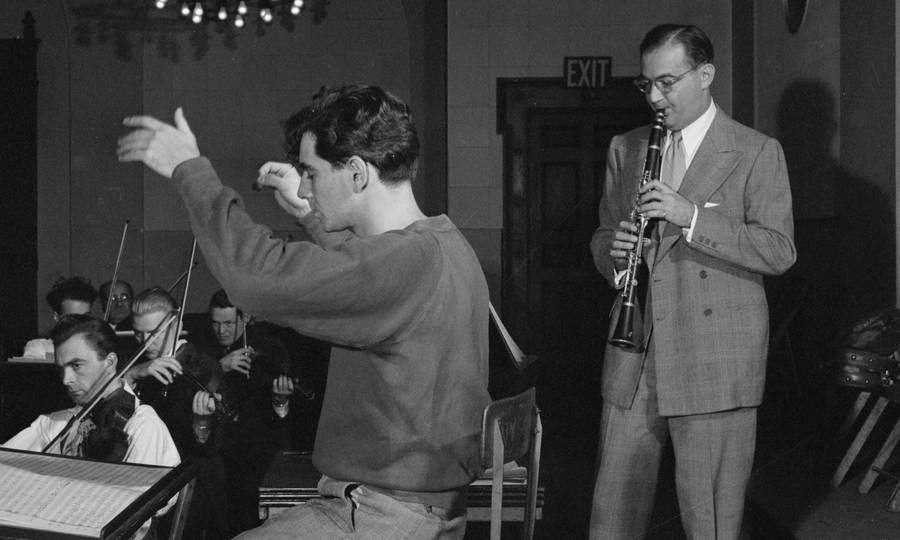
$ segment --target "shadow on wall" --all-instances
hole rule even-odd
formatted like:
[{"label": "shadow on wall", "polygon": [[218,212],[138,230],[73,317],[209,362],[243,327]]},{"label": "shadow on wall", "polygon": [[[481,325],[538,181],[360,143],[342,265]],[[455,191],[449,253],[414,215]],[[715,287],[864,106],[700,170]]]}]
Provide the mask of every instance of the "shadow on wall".
[{"label": "shadow on wall", "polygon": [[[767,280],[772,332],[765,399],[759,413],[759,436],[754,476],[757,505],[766,506],[765,501],[781,501],[760,510],[777,514],[779,523],[794,531],[829,492],[827,482],[844,446],[837,430],[855,394],[838,386],[829,374],[836,347],[835,337],[845,334],[844,330],[867,314],[894,303],[894,217],[892,195],[874,181],[851,173],[835,156],[831,148],[838,130],[836,97],[831,88],[817,80],[798,80],[785,90],[779,103],[777,137],[784,149],[792,191],[798,261],[785,275]],[[846,145],[840,152],[853,152]]]},{"label": "shadow on wall", "polygon": [[[84,47],[112,42],[117,59],[130,62],[134,56],[134,35],[142,33],[147,43],[155,43],[160,56],[176,63],[182,59],[184,52],[176,37],[180,34],[190,33],[190,42],[194,59],[202,59],[209,50],[211,37],[219,34],[226,49],[235,50],[238,46],[237,36],[242,32],[252,31],[257,38],[264,36],[269,26],[276,23],[289,32],[295,32],[295,17],[290,14],[290,2],[275,1],[272,24],[265,23],[258,17],[255,8],[246,15],[247,25],[244,30],[237,29],[231,21],[234,13],[229,14],[228,21],[219,21],[211,8],[203,17],[203,23],[195,24],[180,14],[182,3],[177,0],[166,0],[165,9],[154,8],[155,0],[91,0],[85,1],[73,0],[71,10],[75,20],[74,28],[75,44]],[[304,9],[300,16],[312,17],[314,24],[320,24],[327,15],[327,10],[330,0],[306,0]],[[230,0],[226,3],[231,13],[237,8],[238,0]],[[246,0],[247,5],[255,5],[254,0]]]},{"label": "shadow on wall", "polygon": [[[893,194],[872,180],[855,175],[843,166],[833,154],[832,144],[838,128],[836,97],[828,86],[817,80],[802,80],[788,86],[779,103],[777,136],[784,149],[791,182],[798,260],[794,267],[782,278],[808,290],[798,322],[803,324],[797,330],[805,342],[803,349],[818,356],[823,352],[821,348],[836,332],[871,312],[894,304],[894,214],[891,202]],[[773,306],[779,303],[779,298],[773,298]],[[854,151],[845,146],[841,152]]]}]

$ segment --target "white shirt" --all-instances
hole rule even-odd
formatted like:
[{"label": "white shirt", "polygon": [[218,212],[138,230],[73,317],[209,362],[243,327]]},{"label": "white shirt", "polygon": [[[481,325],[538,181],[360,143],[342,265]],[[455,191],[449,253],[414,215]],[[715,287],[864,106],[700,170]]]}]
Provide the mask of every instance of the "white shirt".
[{"label": "white shirt", "polygon": [[[714,119],[717,109],[713,100],[711,99],[710,104],[706,111],[693,122],[681,130],[682,140],[685,152],[685,172],[689,169],[691,163],[699,147],[710,127]],[[692,240],[692,236],[698,215],[698,209],[696,204],[694,204],[694,209],[689,227],[682,229],[684,235],[689,244]],[[666,140],[664,144],[663,154],[673,138],[671,130],[666,136]]]},{"label": "white shirt", "polygon": [[[180,463],[180,457],[167,428],[151,406],[139,402],[135,396],[136,406],[134,413],[125,426],[125,430],[129,444],[123,462],[174,467]],[[39,416],[34,422],[1,446],[8,448],[40,452],[65,426],[72,417],[80,410],[80,406],[66,409]],[[124,390],[133,395],[132,389],[126,384]]]},{"label": "white shirt", "polygon": [[[151,406],[140,403],[135,395],[135,412],[125,425],[125,430],[129,444],[123,461],[130,463],[172,467],[177,466],[180,462],[180,456],[167,428]],[[78,406],[39,416],[31,425],[18,433],[1,446],[6,448],[39,452],[62,431],[68,422],[82,407]],[[138,530],[132,538],[142,538],[148,533],[150,522],[148,521]],[[174,503],[174,498],[156,514],[162,516]],[[128,384],[122,381],[125,391],[134,396],[133,390]],[[54,453],[60,453],[57,446]]]}]

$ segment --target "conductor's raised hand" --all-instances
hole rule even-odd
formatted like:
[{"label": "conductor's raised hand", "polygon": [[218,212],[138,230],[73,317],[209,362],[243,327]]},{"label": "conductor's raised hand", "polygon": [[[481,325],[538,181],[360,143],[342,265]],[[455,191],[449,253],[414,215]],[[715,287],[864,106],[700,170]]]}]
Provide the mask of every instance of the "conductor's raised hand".
[{"label": "conductor's raised hand", "polygon": [[259,175],[254,185],[255,190],[265,187],[273,189],[275,193],[275,198],[280,207],[289,214],[299,219],[303,218],[309,214],[311,209],[307,199],[298,196],[302,177],[295,167],[289,163],[269,161],[262,165],[258,171]]},{"label": "conductor's raised hand", "polygon": [[147,115],[126,117],[123,121],[124,126],[136,128],[118,140],[117,157],[120,162],[142,162],[157,173],[167,178],[171,178],[174,169],[183,162],[200,155],[196,140],[184,116],[182,109],[178,107],[174,115],[174,126]]}]

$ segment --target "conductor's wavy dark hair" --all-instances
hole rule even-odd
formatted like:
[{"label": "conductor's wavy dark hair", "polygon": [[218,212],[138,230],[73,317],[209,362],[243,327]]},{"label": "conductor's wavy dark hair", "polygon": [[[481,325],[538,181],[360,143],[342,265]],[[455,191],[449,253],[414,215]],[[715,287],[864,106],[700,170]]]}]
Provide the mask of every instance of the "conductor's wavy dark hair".
[{"label": "conductor's wavy dark hair", "polygon": [[414,180],[417,170],[419,143],[415,126],[408,105],[399,98],[379,87],[350,85],[337,88],[324,87],[314,96],[312,105],[300,110],[282,123],[285,135],[284,149],[292,162],[297,162],[302,135],[309,132],[315,139],[315,153],[336,168],[343,168],[351,156],[358,156],[377,169],[381,180],[390,184],[405,180]]}]

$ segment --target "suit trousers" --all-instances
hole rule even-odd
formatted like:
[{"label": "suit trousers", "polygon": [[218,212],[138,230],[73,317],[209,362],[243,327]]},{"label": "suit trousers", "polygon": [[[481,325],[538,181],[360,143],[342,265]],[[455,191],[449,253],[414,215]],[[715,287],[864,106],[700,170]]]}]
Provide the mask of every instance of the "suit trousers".
[{"label": "suit trousers", "polygon": [[600,428],[599,463],[594,492],[590,528],[590,539],[642,539],[646,536],[653,507],[661,457],[668,433],[672,440],[675,457],[675,479],[682,524],[689,539],[735,539],[740,535],[746,489],[751,472],[756,436],[756,408],[741,408],[704,414],[663,417],[658,412],[653,352],[647,354],[632,409],[624,409],[608,403],[604,404]]}]

